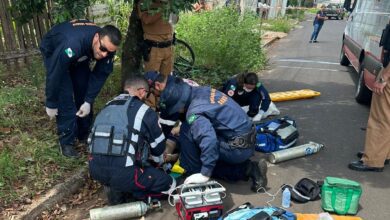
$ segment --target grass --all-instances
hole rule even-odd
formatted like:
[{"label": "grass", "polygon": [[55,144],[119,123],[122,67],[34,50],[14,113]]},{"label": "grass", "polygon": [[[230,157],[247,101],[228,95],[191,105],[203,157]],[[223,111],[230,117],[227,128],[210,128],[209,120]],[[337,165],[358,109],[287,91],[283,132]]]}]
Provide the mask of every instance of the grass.
[{"label": "grass", "polygon": [[[87,160],[86,155],[78,160],[65,158],[59,153],[58,138],[56,132],[55,120],[49,120],[44,109],[44,88],[45,72],[41,59],[35,59],[25,68],[16,72],[9,73],[4,65],[0,65],[0,119],[0,162],[0,210],[16,203],[22,203],[26,198],[30,199],[48,189],[61,182],[76,169],[85,165]],[[110,99],[119,91],[120,81],[120,69],[115,65],[114,73],[110,76],[95,103],[95,114]]]},{"label": "grass", "polygon": [[276,18],[278,19],[274,19],[264,20],[262,25],[262,29],[265,30],[271,31],[288,33],[293,27],[294,26],[292,22],[292,20],[285,18]]}]

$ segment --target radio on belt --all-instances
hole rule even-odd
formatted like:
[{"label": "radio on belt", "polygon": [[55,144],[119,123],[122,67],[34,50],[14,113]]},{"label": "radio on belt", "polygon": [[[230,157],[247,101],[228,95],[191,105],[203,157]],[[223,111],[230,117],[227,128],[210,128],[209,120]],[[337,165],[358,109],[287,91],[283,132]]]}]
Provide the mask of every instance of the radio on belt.
[{"label": "radio on belt", "polygon": [[176,190],[178,194],[174,196],[175,202],[175,206],[180,219],[183,220],[210,220],[217,219],[222,215],[223,209],[222,194],[224,197],[226,189],[222,185],[215,181],[210,181],[200,184],[189,184],[183,185]]}]

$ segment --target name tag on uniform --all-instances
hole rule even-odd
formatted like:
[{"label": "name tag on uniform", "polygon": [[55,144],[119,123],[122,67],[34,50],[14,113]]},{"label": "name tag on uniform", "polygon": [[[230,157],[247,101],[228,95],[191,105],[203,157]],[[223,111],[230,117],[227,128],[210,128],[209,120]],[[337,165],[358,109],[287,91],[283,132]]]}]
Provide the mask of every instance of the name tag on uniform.
[{"label": "name tag on uniform", "polygon": [[81,57],[76,61],[78,62],[82,62],[88,59],[88,57],[87,56],[83,56]]}]

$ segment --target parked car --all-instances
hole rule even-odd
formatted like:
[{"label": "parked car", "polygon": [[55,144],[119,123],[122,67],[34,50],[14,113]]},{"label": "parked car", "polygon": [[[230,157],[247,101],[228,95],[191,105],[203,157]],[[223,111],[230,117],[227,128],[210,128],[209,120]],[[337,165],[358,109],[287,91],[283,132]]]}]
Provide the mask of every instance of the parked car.
[{"label": "parked car", "polygon": [[371,90],[377,74],[380,70],[382,66],[381,59],[381,48],[379,44],[383,30],[389,22],[390,14],[390,1],[374,1],[358,0],[357,4],[348,18],[345,30],[343,35],[343,39],[340,57],[340,64],[346,66],[351,64],[358,74],[359,78],[357,83],[355,97],[356,101],[363,104],[370,104],[372,94]]},{"label": "parked car", "polygon": [[337,4],[329,3],[324,10],[324,12],[328,19],[334,18],[338,20],[341,19],[341,21],[344,17],[344,9],[341,5]]}]

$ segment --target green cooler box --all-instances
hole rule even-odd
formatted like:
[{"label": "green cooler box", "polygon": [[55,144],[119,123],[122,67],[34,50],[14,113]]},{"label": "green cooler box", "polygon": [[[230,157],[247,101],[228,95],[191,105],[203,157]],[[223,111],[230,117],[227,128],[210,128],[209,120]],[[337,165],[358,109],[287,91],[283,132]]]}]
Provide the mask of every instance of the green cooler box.
[{"label": "green cooler box", "polygon": [[333,177],[326,177],[323,185],[321,194],[322,200],[322,208],[326,211],[330,212],[334,212],[341,215],[349,214],[354,215],[358,212],[359,200],[361,196],[362,192],[361,187],[359,183],[351,180]]}]

